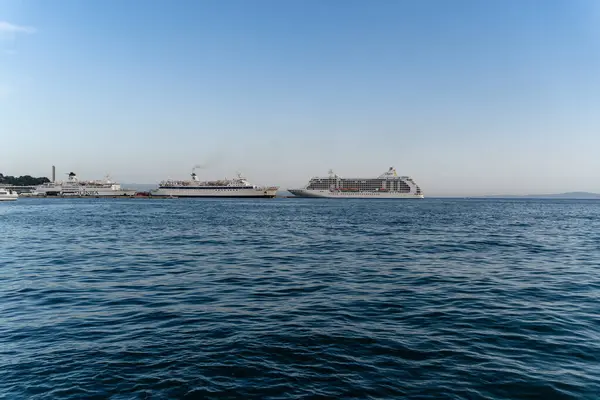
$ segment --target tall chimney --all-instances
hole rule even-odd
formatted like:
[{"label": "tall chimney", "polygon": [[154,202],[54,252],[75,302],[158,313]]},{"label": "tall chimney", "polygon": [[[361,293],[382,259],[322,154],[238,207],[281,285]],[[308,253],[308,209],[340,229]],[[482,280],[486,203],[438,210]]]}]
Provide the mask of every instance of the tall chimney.
[{"label": "tall chimney", "polygon": [[54,184],[55,180],[55,167],[53,164],[52,169],[52,181]]}]

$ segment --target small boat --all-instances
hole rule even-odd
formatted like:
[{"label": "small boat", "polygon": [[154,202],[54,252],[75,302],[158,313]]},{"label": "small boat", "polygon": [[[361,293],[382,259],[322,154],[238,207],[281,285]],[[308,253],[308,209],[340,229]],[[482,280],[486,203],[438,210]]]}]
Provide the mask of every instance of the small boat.
[{"label": "small boat", "polygon": [[12,201],[17,200],[19,196],[16,191],[13,190],[8,188],[0,188],[0,201]]}]

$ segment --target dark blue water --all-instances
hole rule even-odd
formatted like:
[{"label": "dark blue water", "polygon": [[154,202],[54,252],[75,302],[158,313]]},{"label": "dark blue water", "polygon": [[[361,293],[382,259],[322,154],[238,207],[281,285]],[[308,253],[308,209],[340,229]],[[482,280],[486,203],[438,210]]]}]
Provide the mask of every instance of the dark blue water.
[{"label": "dark blue water", "polygon": [[524,399],[594,399],[600,397],[600,201],[504,201],[500,200],[344,201],[285,199],[248,201],[23,199],[0,207],[0,398],[17,399],[303,398]]}]

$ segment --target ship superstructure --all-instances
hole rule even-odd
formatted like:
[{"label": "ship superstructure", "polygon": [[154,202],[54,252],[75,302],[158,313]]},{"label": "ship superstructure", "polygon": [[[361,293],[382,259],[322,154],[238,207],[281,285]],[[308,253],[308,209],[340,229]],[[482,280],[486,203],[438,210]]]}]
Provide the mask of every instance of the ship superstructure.
[{"label": "ship superstructure", "polygon": [[272,198],[276,196],[278,186],[257,186],[250,183],[242,175],[238,173],[236,178],[210,181],[201,181],[193,170],[190,180],[167,180],[160,183],[158,189],[151,191],[151,196],[184,197],[201,197],[224,198]]},{"label": "ship superstructure", "polygon": [[421,189],[410,176],[399,176],[393,166],[389,170],[377,177],[365,178],[344,178],[336,174],[330,170],[328,177],[313,177],[305,187],[300,189],[288,189],[294,196],[304,197],[345,198],[380,198],[403,199],[419,199],[424,197]]},{"label": "ship superstructure", "polygon": [[40,185],[36,189],[36,194],[48,196],[91,196],[95,197],[110,196],[135,196],[136,190],[123,189],[120,184],[115,182],[108,176],[103,180],[93,180],[87,181],[79,180],[75,173],[69,172],[67,181],[59,182],[51,182]]}]

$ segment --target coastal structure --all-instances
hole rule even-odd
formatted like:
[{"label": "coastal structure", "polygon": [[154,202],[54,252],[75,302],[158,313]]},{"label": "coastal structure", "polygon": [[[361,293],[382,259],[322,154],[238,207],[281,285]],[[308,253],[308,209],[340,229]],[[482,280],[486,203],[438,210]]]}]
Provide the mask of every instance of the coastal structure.
[{"label": "coastal structure", "polygon": [[345,198],[379,198],[402,199],[420,199],[424,197],[422,190],[410,176],[399,176],[394,168],[390,166],[389,170],[377,177],[349,178],[344,178],[336,174],[330,170],[328,177],[313,177],[304,188],[296,189],[287,189],[294,195],[300,197]]},{"label": "coastal structure", "polygon": [[79,180],[74,172],[69,172],[67,181],[61,182],[54,181],[54,168],[53,170],[53,181],[37,186],[34,194],[41,196],[87,196],[100,197],[107,196],[111,197],[118,196],[135,196],[136,190],[123,189],[120,184],[111,180],[108,176],[103,180],[93,180],[87,181]]},{"label": "coastal structure", "polygon": [[275,198],[278,188],[277,186],[257,186],[250,183],[240,174],[238,173],[236,178],[211,181],[200,181],[193,169],[191,176],[191,180],[167,180],[160,183],[158,188],[150,192],[151,196],[180,197],[200,197],[223,198]]},{"label": "coastal structure", "polygon": [[0,189],[9,189],[15,192],[19,195],[22,196],[20,195],[35,193],[37,186],[32,186],[10,185],[6,185],[0,184]]}]

